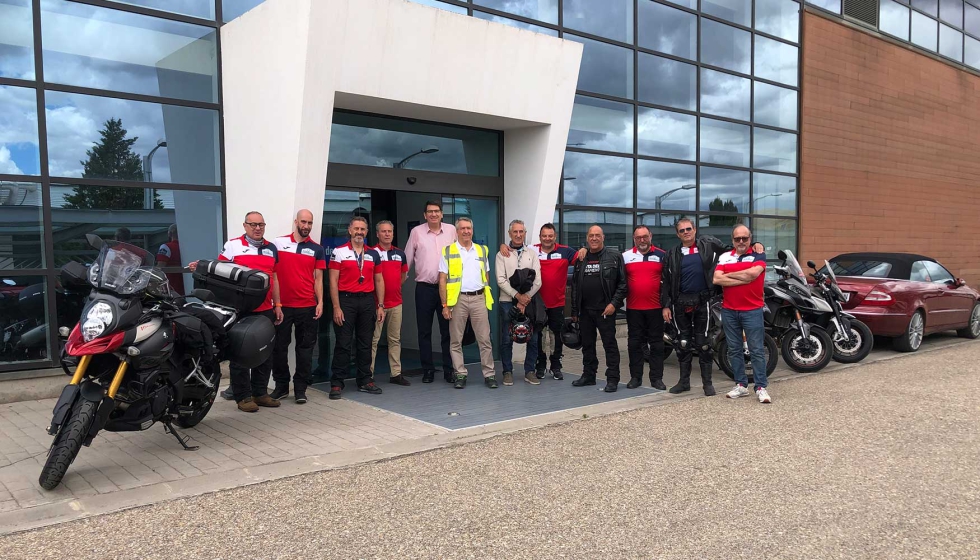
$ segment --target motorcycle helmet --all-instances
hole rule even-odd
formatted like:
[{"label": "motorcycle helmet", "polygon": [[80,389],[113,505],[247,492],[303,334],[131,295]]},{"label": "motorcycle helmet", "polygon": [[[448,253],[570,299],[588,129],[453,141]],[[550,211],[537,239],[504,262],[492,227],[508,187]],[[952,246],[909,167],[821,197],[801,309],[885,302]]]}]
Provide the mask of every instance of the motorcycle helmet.
[{"label": "motorcycle helmet", "polygon": [[516,317],[512,317],[511,321],[510,332],[511,337],[514,343],[521,344],[526,344],[530,339],[533,333],[533,328],[529,319],[523,313],[518,313]]},{"label": "motorcycle helmet", "polygon": [[578,350],[582,348],[580,329],[579,323],[570,318],[566,318],[561,331],[561,339],[564,346],[573,350]]}]

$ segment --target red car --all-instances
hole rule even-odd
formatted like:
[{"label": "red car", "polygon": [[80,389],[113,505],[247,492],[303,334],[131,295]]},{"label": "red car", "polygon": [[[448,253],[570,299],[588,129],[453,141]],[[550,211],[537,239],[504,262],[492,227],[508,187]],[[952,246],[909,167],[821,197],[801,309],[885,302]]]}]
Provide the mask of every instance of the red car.
[{"label": "red car", "polygon": [[875,335],[893,337],[894,348],[905,353],[918,350],[925,335],[941,331],[956,330],[959,336],[972,339],[980,338],[980,293],[966,285],[962,279],[955,277],[934,259],[925,256],[903,253],[848,253],[830,259],[830,264],[847,299],[842,308],[865,323]]}]

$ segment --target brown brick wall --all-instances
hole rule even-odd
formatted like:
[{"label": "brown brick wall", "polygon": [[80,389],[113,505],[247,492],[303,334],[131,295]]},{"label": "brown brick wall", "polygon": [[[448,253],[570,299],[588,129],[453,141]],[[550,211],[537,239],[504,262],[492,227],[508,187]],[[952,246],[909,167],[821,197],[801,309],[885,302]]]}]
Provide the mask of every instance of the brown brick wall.
[{"label": "brown brick wall", "polygon": [[840,253],[859,251],[894,251],[915,252],[934,257],[973,286],[980,286],[980,77],[840,23],[809,13],[804,16],[801,163],[801,262],[811,259],[819,262]]}]

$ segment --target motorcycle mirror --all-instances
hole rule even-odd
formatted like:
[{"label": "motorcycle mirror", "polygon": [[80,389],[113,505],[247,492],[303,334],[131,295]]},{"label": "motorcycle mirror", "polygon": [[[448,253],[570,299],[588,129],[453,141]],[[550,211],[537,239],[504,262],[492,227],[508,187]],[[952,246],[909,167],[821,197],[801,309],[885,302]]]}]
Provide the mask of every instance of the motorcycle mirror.
[{"label": "motorcycle mirror", "polygon": [[815,261],[809,260],[807,262],[808,267],[813,268],[811,269],[816,269],[816,266],[814,262]]},{"label": "motorcycle mirror", "polygon": [[89,233],[91,234],[86,234],[86,239],[89,244],[95,249],[101,249],[104,244],[104,242],[98,235]]},{"label": "motorcycle mirror", "polygon": [[777,255],[777,257],[781,260],[786,260],[787,258],[785,251],[781,250],[780,250]]}]

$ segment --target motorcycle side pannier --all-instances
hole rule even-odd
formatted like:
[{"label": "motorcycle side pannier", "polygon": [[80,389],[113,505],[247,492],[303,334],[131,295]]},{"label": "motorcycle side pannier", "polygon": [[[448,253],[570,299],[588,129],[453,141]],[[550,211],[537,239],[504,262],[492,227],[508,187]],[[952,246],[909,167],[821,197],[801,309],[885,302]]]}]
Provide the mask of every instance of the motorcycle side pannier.
[{"label": "motorcycle side pannier", "polygon": [[273,352],[276,330],[272,322],[266,317],[259,315],[252,315],[242,319],[232,326],[227,333],[228,344],[226,348],[224,357],[245,368],[254,368],[265,362]]},{"label": "motorcycle side pannier", "polygon": [[234,308],[241,312],[247,312],[252,311],[266,301],[271,284],[270,276],[264,272],[228,262],[201,260],[193,274],[195,289],[204,289],[209,290],[215,295],[213,302]]}]

